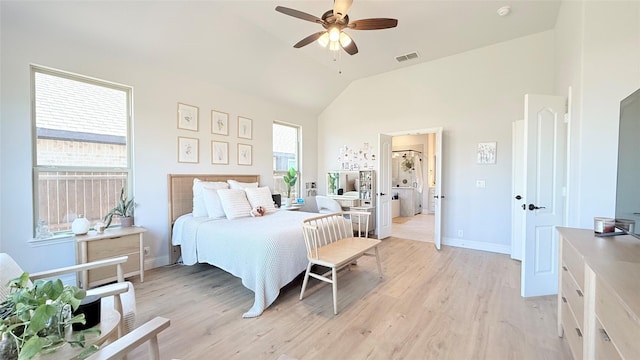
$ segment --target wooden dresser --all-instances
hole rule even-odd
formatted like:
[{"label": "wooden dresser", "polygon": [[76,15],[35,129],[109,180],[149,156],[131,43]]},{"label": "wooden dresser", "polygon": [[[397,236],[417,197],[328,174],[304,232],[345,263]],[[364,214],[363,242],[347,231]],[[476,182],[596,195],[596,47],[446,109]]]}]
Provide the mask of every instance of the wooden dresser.
[{"label": "wooden dresser", "polygon": [[558,228],[560,249],[559,256],[558,335],[566,338],[575,359],[640,359],[640,240],[630,236],[596,237],[591,229]]}]

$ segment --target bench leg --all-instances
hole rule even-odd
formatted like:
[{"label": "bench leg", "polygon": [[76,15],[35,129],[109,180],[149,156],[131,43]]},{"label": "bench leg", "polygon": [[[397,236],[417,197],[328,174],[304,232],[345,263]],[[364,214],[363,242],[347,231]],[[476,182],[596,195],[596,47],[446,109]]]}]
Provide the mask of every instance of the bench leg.
[{"label": "bench leg", "polygon": [[307,285],[312,264],[309,262],[306,270],[305,275],[303,282],[301,291],[299,299],[302,300],[304,295],[305,290]]},{"label": "bench leg", "polygon": [[332,283],[333,295],[333,299],[334,315],[337,315],[337,272],[336,267],[332,267]]},{"label": "bench leg", "polygon": [[383,276],[382,269],[380,260],[379,255],[378,248],[376,245],[375,249],[375,253],[377,264],[378,269],[380,277],[381,279]]}]

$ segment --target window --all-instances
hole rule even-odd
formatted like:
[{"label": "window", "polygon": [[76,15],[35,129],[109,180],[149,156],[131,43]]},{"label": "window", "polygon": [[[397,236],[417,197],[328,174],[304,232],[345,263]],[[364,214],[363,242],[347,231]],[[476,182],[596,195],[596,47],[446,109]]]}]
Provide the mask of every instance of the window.
[{"label": "window", "polygon": [[[279,193],[286,196],[286,187],[283,180],[283,176],[290,168],[299,169],[299,128],[300,127],[276,122],[273,125],[273,168],[274,184],[273,189],[275,193]],[[298,181],[291,194],[292,198],[299,198],[300,181]]]},{"label": "window", "polygon": [[[128,87],[40,67],[32,66],[33,109],[32,114],[34,133],[33,143],[34,149],[34,227],[43,221],[53,234],[69,231],[72,222],[80,215],[84,215],[92,225],[101,220],[106,213],[115,206],[122,188],[131,195],[132,185],[130,122],[131,106],[131,89]],[[114,219],[113,224],[119,224],[119,219]]]}]

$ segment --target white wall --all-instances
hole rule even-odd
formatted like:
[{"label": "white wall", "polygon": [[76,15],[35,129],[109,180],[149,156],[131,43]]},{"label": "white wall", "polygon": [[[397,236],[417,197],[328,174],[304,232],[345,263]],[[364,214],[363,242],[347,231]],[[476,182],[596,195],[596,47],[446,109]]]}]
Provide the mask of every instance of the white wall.
[{"label": "white wall", "polygon": [[[303,142],[301,183],[317,180],[315,151],[317,144],[315,116],[288,106],[282,106],[236,92],[218,87],[213,79],[186,75],[172,64],[162,62],[161,57],[152,61],[143,61],[112,44],[84,41],[84,37],[65,33],[66,29],[40,29],[38,21],[18,16],[3,8],[1,23],[2,42],[1,83],[0,170],[2,174],[0,208],[2,212],[0,223],[0,251],[8,252],[29,272],[71,264],[75,261],[73,243],[69,240],[59,244],[36,247],[28,243],[33,233],[32,203],[30,91],[29,65],[33,63],[132,86],[134,90],[134,194],[137,205],[135,222],[149,229],[145,236],[145,242],[151,249],[148,266],[166,265],[168,259],[167,173],[259,174],[263,184],[271,186],[272,171],[271,124],[275,120],[302,125]],[[210,160],[210,112],[213,108],[230,113],[230,136],[216,138],[230,143],[230,166],[212,166]],[[176,129],[177,101],[200,106],[200,129],[198,133]],[[177,135],[200,138],[200,164],[177,164]],[[253,144],[253,166],[236,166],[237,142]],[[253,118],[253,140],[237,140],[237,115]]]},{"label": "white wall", "polygon": [[569,1],[562,3],[555,30],[557,35],[556,51],[558,55],[556,88],[559,93],[572,86],[570,137],[569,205],[568,226],[592,228],[594,215],[614,217],[617,161],[617,144],[620,101],[640,87],[640,1],[587,1],[581,2]]},{"label": "white wall", "polygon": [[[443,243],[506,252],[510,250],[511,158],[511,122],[523,118],[525,93],[553,94],[554,76],[554,32],[549,31],[356,81],[351,84],[319,117],[318,125],[319,137],[324,140],[319,143],[318,154],[319,174],[335,167],[340,145],[368,142],[377,145],[377,133],[389,133],[443,126],[443,196]],[[476,165],[477,143],[496,140],[498,144],[497,164],[493,165]],[[475,188],[476,179],[486,180],[486,189]],[[457,238],[458,230],[463,230],[463,238]]]}]

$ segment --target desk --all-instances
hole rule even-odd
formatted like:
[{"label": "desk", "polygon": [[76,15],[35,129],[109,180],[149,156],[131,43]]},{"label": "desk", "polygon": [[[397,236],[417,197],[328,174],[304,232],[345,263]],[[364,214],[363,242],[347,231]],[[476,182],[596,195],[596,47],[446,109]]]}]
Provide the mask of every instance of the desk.
[{"label": "desk", "polygon": [[[108,341],[111,342],[116,340],[118,331],[118,327],[121,317],[118,311],[112,308],[112,304],[103,298],[101,301],[101,322],[94,327],[101,331],[100,335],[94,334],[90,334],[86,335],[86,346],[95,345],[99,346]],[[84,349],[80,348],[72,347],[68,344],[65,344],[52,352],[40,354],[33,359],[38,360],[51,360],[76,359]],[[74,336],[75,332],[70,335]]]},{"label": "desk", "polygon": [[282,206],[281,205],[280,210],[291,211],[295,211],[299,210],[304,206],[301,204],[292,204],[294,205],[286,206]]}]

